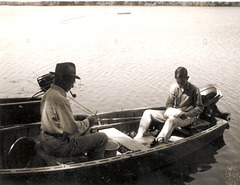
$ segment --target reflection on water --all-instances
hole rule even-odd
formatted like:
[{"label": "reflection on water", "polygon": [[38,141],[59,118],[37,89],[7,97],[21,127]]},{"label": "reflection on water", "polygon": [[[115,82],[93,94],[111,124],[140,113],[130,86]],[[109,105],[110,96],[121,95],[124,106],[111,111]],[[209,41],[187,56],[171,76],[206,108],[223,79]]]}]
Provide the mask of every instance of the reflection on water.
[{"label": "reflection on water", "polygon": [[176,162],[150,173],[146,174],[143,176],[139,176],[135,184],[183,184],[194,181],[196,179],[190,175],[206,171],[212,168],[212,165],[217,162],[215,158],[215,155],[219,153],[216,152],[225,145],[225,143],[222,136],[211,143],[207,145],[203,148],[177,161]]},{"label": "reflection on water", "polygon": [[161,172],[170,178],[171,184],[183,184],[186,182],[190,182],[194,180],[194,179],[191,175],[199,172],[203,172],[208,170],[212,168],[212,164],[216,163],[215,155],[219,153],[216,152],[225,145],[225,143],[222,136],[216,140],[211,143],[200,150],[188,156],[187,156],[173,164],[167,167]]}]

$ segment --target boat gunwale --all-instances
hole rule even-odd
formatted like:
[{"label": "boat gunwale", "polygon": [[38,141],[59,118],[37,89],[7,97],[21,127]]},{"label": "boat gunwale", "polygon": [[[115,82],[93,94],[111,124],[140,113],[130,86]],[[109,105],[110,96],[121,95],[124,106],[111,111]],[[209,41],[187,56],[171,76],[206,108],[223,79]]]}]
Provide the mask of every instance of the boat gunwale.
[{"label": "boat gunwale", "polygon": [[17,105],[22,104],[20,105],[25,104],[39,103],[41,103],[41,100],[33,100],[35,101],[30,100],[32,101],[24,101],[20,102],[8,103],[0,103],[0,106],[6,106]]},{"label": "boat gunwale", "polygon": [[14,130],[19,129],[32,127],[40,125],[39,126],[41,125],[41,122],[36,122],[34,123],[20,124],[14,125],[0,126],[0,133],[6,131],[10,130]]}]

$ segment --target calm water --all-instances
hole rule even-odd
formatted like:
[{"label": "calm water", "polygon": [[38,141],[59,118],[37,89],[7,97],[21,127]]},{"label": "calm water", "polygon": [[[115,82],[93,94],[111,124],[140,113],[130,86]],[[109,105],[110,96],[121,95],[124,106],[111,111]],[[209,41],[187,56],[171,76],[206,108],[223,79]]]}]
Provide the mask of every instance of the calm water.
[{"label": "calm water", "polygon": [[[76,83],[73,92],[77,94],[76,100],[94,112],[98,110],[100,112],[138,107],[161,106],[165,104],[170,85],[174,82],[173,73],[178,66],[185,66],[189,71],[190,81],[200,87],[208,83],[213,84],[222,91],[224,97],[219,101],[218,105],[222,111],[231,112],[232,117],[230,129],[225,131],[222,142],[212,144],[200,151],[165,168],[122,182],[111,182],[115,184],[205,184],[229,185],[240,184],[240,142],[239,138],[240,126],[239,95],[240,83],[239,79],[240,61],[240,8],[227,7],[91,7],[14,7],[0,6],[0,71],[1,75],[0,82],[1,87],[0,98],[31,96],[39,90],[36,79],[40,76],[54,70],[57,62],[73,61],[77,67],[77,73],[82,79]],[[74,113],[81,113],[82,111],[76,103],[72,102]],[[71,184],[83,184],[87,183],[74,182]],[[129,14],[118,15],[117,13],[131,13]]]}]

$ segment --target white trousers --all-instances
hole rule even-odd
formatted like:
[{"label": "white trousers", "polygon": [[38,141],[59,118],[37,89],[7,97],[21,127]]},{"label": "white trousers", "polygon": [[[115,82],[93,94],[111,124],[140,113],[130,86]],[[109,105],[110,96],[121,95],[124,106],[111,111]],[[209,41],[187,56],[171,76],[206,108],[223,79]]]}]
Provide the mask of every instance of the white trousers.
[{"label": "white trousers", "polygon": [[164,125],[161,131],[157,137],[162,137],[166,140],[168,140],[170,137],[174,129],[174,128],[187,126],[188,125],[192,123],[195,119],[194,117],[185,119],[184,120],[180,118],[170,117],[168,118],[163,116],[165,111],[157,110],[145,110],[142,117],[140,121],[138,132],[136,136],[136,138],[141,137],[143,137],[144,133],[146,133],[146,132],[150,125],[153,120],[156,121],[164,123]]}]

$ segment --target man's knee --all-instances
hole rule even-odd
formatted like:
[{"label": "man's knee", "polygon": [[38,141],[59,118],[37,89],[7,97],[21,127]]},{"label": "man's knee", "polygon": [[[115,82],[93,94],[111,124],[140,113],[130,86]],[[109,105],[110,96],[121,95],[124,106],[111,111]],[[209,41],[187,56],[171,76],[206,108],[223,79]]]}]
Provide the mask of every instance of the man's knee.
[{"label": "man's knee", "polygon": [[99,134],[99,139],[100,137],[103,143],[107,143],[108,141],[108,137],[105,133],[101,132],[97,133]]},{"label": "man's knee", "polygon": [[148,117],[150,117],[151,113],[151,110],[145,110],[143,114],[143,116]]},{"label": "man's knee", "polygon": [[144,118],[152,120],[153,119],[156,117],[154,113],[156,113],[154,111],[149,109],[150,110],[145,110],[143,114],[143,116]]},{"label": "man's knee", "polygon": [[178,127],[178,119],[174,117],[170,117],[169,119],[168,117],[168,121],[170,125],[174,128]]}]

